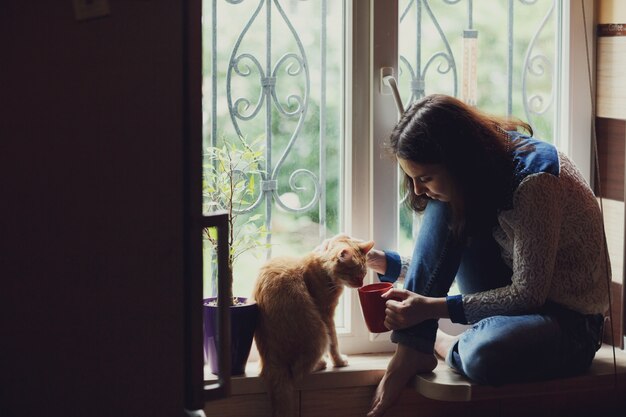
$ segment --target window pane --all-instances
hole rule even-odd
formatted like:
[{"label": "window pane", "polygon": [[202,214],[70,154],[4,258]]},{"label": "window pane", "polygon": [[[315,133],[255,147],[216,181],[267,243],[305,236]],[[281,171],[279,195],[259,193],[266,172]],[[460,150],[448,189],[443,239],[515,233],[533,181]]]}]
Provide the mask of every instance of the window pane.
[{"label": "window pane", "polygon": [[[343,1],[305,1],[295,0],[271,1],[205,0],[203,5],[203,101],[204,147],[221,146],[224,141],[237,143],[240,136],[262,153],[258,174],[242,173],[238,178],[247,182],[249,193],[246,203],[237,206],[235,231],[241,237],[256,237],[272,245],[267,249],[245,251],[236,260],[234,266],[234,295],[249,295],[256,277],[256,272],[267,256],[292,255],[300,256],[313,248],[324,238],[340,231],[342,146],[343,60]],[[210,271],[205,278],[205,295],[212,295],[215,290]],[[208,151],[205,157],[205,183],[210,180],[208,166],[211,162]],[[244,225],[254,223],[251,230],[266,230],[259,234],[247,232]],[[205,193],[205,208],[210,209],[209,193]],[[211,251],[207,251],[207,264]]]},{"label": "window pane", "polygon": [[[428,94],[439,93],[453,95],[485,111],[501,115],[513,115],[530,123],[537,137],[552,143],[556,112],[558,21],[556,0],[445,0],[437,1],[415,0],[399,0],[399,88],[405,105]],[[400,207],[400,249],[401,253],[410,254],[413,238],[419,222],[406,208]]]}]

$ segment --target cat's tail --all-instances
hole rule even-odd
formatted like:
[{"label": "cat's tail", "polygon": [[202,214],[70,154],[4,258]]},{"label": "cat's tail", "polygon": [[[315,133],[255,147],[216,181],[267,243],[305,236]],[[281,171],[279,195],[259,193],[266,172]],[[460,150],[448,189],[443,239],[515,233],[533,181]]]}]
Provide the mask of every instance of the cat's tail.
[{"label": "cat's tail", "polygon": [[289,368],[282,366],[278,367],[264,366],[261,376],[263,377],[270,400],[272,408],[272,417],[295,417],[299,415],[297,396],[293,377]]}]

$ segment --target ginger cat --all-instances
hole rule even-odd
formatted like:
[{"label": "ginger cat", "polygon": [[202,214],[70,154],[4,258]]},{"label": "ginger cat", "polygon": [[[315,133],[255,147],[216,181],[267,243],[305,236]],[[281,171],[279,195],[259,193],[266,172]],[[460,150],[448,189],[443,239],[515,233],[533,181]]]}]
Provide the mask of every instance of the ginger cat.
[{"label": "ginger cat", "polygon": [[329,240],[325,246],[301,258],[280,257],[269,260],[261,269],[252,295],[258,305],[260,316],[255,338],[262,365],[261,375],[265,382],[270,398],[274,417],[291,417],[297,415],[294,382],[309,373],[326,368],[326,362],[323,357],[327,350],[335,367],[347,366],[347,360],[339,352],[334,319],[334,313],[344,286],[355,288],[361,287],[367,271],[366,254],[374,245],[373,241],[365,242],[340,235]]}]

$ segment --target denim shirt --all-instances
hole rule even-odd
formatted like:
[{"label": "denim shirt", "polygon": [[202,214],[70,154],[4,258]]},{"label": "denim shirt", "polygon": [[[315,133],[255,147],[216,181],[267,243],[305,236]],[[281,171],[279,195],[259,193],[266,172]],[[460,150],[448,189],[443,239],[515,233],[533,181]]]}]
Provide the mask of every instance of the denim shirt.
[{"label": "denim shirt", "polygon": [[513,188],[515,192],[523,180],[530,175],[541,173],[548,173],[558,177],[560,173],[560,165],[558,152],[554,145],[548,143],[516,132],[508,132],[513,144],[512,150],[514,163],[514,181]]}]

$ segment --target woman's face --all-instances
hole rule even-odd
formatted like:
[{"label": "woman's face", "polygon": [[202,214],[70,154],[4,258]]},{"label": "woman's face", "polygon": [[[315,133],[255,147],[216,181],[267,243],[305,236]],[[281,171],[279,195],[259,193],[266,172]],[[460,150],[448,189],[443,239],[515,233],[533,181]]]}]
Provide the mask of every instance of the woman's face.
[{"label": "woman's face", "polygon": [[420,164],[401,158],[397,158],[399,164],[404,173],[412,179],[414,194],[419,195],[426,194],[429,198],[445,202],[450,202],[453,184],[451,177],[443,165],[437,164]]}]

